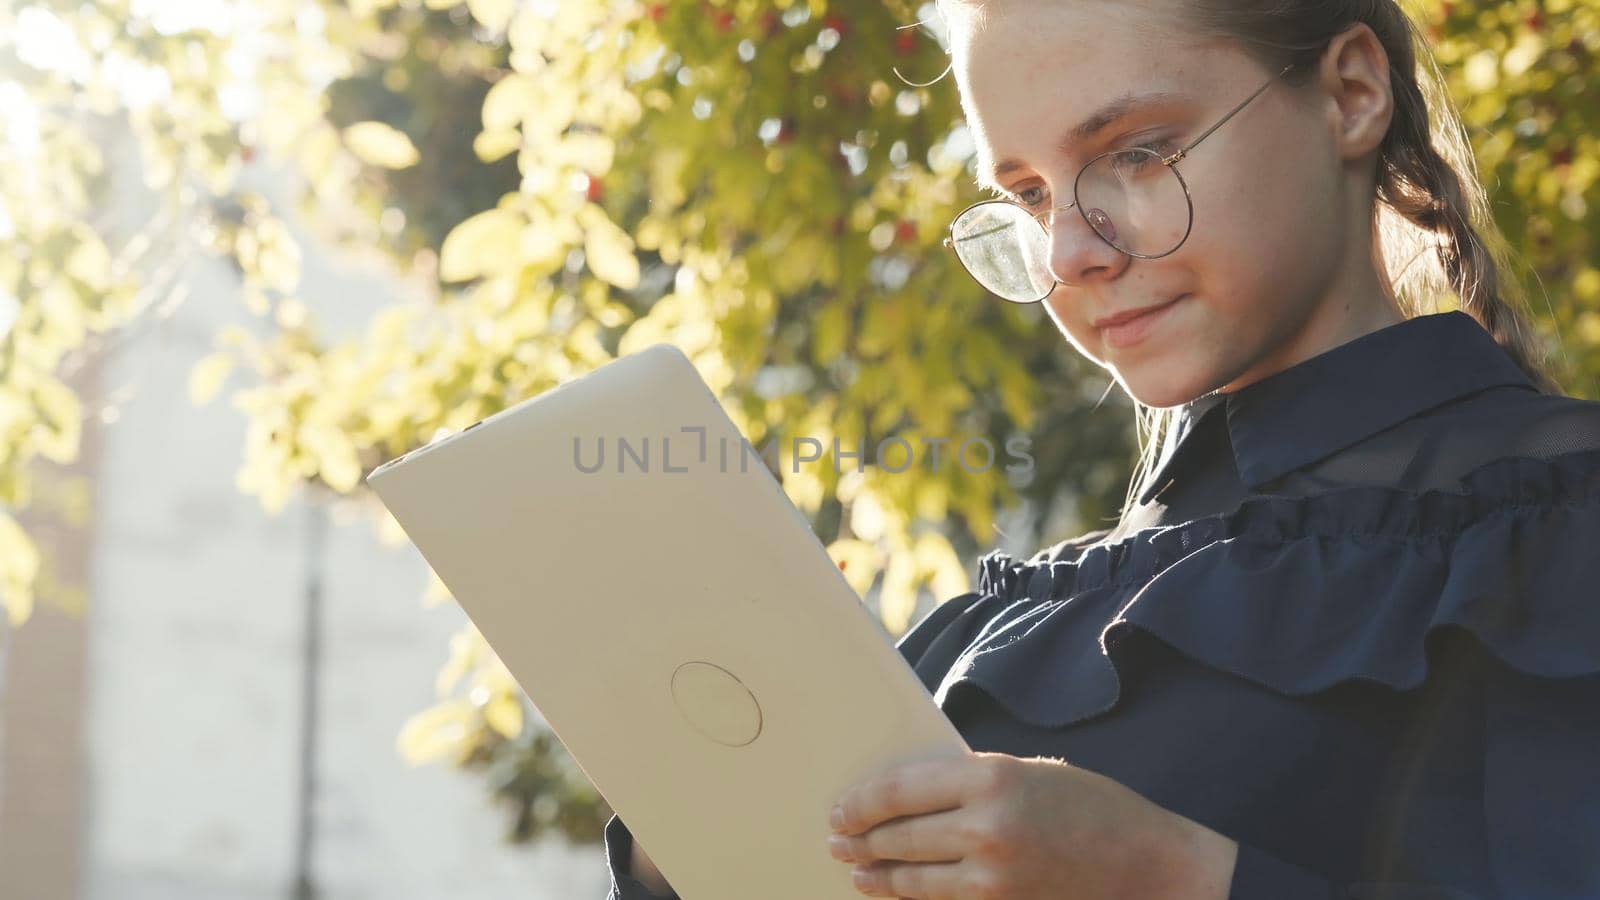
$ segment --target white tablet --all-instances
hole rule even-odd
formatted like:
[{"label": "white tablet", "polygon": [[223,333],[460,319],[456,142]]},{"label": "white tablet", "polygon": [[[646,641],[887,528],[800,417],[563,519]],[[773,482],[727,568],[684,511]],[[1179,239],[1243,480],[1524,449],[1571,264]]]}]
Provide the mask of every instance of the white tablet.
[{"label": "white tablet", "polygon": [[847,787],[892,764],[964,754],[968,746],[894,646],[894,639],[860,600],[772,475],[681,350],[658,343],[380,466],[366,478],[521,686],[553,732],[685,900],[749,900],[756,885],[767,900],[853,900],[849,864],[827,852],[828,811]]}]

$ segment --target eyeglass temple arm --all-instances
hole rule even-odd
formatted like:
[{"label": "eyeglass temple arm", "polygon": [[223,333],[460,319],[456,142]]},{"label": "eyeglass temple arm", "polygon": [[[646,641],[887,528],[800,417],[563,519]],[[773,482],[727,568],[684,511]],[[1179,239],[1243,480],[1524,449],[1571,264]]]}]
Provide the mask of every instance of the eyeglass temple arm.
[{"label": "eyeglass temple arm", "polygon": [[1237,105],[1209,128],[1198,136],[1186,146],[1163,160],[1164,164],[1170,166],[1184,159],[1187,153],[1196,146],[1210,134],[1226,122],[1269,87],[1278,78],[1293,68],[1295,64],[1291,63],[1285,67],[1265,82],[1250,95]]}]

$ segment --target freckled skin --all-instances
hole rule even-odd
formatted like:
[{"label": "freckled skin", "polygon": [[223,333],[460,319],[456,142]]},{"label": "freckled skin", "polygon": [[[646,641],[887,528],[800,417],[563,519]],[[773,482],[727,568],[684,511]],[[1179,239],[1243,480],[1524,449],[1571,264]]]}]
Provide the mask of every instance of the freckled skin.
[{"label": "freckled skin", "polygon": [[[1372,230],[1376,152],[1393,113],[1386,57],[1371,31],[1362,26],[1347,31],[1325,52],[1310,82],[1297,88],[1281,77],[1177,163],[1194,203],[1193,228],[1177,252],[1157,259],[1129,258],[1099,239],[1075,209],[1056,215],[1048,264],[1059,284],[1044,302],[1050,318],[1078,351],[1110,372],[1131,396],[1150,407],[1170,407],[1219,388],[1228,392],[1403,318],[1377,257]],[[1131,3],[1102,0],[958,0],[940,4],[951,30],[954,75],[981,164],[1014,156],[1028,165],[998,178],[1001,187],[1056,206],[1071,201],[1073,180],[1084,163],[1099,152],[1164,136],[1186,146],[1274,74],[1224,38],[1197,38],[1184,30],[1176,0]],[[1059,135],[1123,92],[1176,91],[1185,97],[1172,107],[1119,121],[1091,143],[1065,156],[1053,148]],[[1142,342],[1123,348],[1109,346],[1092,319],[1187,295]]]}]

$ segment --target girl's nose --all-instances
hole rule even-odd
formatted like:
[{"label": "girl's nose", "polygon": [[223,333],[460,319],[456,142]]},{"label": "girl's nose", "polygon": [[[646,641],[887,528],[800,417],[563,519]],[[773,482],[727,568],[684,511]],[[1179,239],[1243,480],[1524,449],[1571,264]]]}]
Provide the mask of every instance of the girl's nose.
[{"label": "girl's nose", "polygon": [[[1093,280],[1111,278],[1119,274],[1131,258],[1118,250],[1101,238],[1076,209],[1056,212],[1050,232],[1050,246],[1049,271],[1058,282],[1071,285],[1083,284]],[[1096,214],[1096,210],[1088,210],[1090,215]]]}]

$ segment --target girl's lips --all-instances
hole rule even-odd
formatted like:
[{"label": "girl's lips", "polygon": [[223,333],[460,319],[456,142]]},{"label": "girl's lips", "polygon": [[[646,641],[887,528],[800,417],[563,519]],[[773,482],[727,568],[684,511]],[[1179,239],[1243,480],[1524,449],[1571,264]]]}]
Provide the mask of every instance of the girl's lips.
[{"label": "girl's lips", "polygon": [[1120,324],[1106,326],[1100,329],[1101,334],[1107,345],[1118,349],[1134,345],[1144,339],[1159,323],[1168,318],[1172,310],[1190,295],[1185,294],[1164,305]]}]

